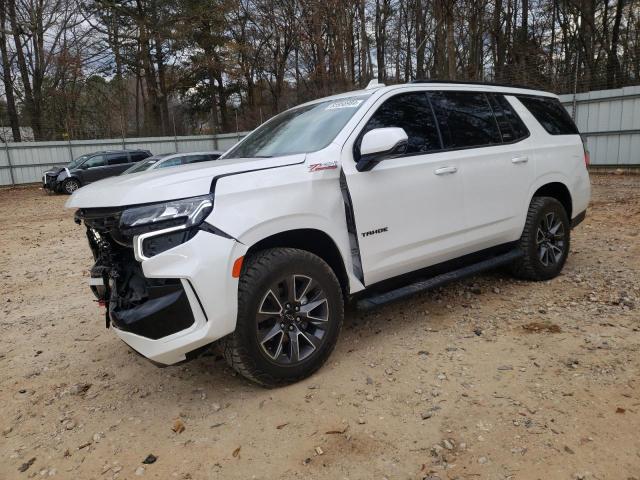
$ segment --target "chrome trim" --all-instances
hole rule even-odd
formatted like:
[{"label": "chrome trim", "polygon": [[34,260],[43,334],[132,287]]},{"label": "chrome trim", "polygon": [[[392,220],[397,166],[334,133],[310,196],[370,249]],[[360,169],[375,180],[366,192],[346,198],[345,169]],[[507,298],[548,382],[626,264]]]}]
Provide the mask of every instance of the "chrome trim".
[{"label": "chrome trim", "polygon": [[168,233],[175,231],[182,230],[186,229],[186,225],[177,226],[150,232],[134,236],[133,242],[135,259],[140,262],[147,260],[152,257],[146,257],[143,253],[143,241],[148,238]]}]

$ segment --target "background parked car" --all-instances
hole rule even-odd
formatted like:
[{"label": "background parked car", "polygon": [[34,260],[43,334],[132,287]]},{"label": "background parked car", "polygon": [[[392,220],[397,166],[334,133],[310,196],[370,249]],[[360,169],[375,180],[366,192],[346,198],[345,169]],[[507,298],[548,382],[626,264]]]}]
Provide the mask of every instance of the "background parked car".
[{"label": "background parked car", "polygon": [[171,167],[188,164],[216,160],[224,153],[220,151],[210,151],[206,152],[172,153],[165,153],[152,156],[132,166],[121,174],[127,174],[140,172],[148,170]]},{"label": "background parked car", "polygon": [[43,173],[43,189],[70,194],[82,186],[101,179],[117,175],[128,169],[134,164],[151,156],[151,152],[147,150],[112,150],[97,152],[80,156],[65,166],[53,168]]}]

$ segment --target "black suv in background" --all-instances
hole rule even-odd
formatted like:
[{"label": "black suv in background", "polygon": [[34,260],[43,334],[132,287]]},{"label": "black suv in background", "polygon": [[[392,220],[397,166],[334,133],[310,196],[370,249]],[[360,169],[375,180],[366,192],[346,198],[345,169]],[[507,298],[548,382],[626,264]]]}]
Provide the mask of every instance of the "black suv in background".
[{"label": "black suv in background", "polygon": [[70,194],[82,186],[101,179],[118,175],[135,163],[151,156],[151,152],[147,150],[109,150],[83,155],[75,159],[63,167],[55,167],[43,173],[43,189],[55,192],[62,192]]}]

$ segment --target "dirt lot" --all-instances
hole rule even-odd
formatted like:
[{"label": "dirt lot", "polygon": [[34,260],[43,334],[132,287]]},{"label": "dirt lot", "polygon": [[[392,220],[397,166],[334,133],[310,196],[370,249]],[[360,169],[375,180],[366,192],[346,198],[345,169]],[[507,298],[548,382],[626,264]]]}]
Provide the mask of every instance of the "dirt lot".
[{"label": "dirt lot", "polygon": [[[234,375],[222,360],[211,355],[182,366],[160,369],[138,356],[104,327],[104,315],[85,283],[92,260],[82,229],[62,207],[66,197],[49,196],[34,188],[0,191],[0,479],[54,477],[68,479],[142,478],[221,479],[325,478],[332,479],[507,479],[640,479],[640,176],[595,176],[593,202],[585,223],[574,231],[571,256],[562,276],[550,282],[533,284],[515,281],[503,273],[489,273],[368,314],[348,313],[339,345],[327,365],[312,378],[284,389],[264,390]],[[153,464],[142,464],[150,453],[158,458]],[[185,426],[180,434],[171,428]]]}]

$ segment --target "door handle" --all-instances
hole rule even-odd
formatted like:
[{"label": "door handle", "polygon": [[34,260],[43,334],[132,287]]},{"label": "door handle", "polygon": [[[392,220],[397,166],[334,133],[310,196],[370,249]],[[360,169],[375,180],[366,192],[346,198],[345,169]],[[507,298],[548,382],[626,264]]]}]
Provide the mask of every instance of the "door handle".
[{"label": "door handle", "polygon": [[457,172],[457,167],[453,166],[447,166],[445,167],[438,168],[433,172],[437,175],[442,175],[453,174]]},{"label": "door handle", "polygon": [[514,165],[515,164],[527,163],[529,159],[528,160],[528,156],[516,156],[518,157],[513,157],[511,161]]}]

